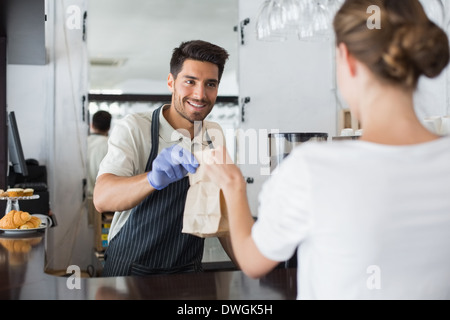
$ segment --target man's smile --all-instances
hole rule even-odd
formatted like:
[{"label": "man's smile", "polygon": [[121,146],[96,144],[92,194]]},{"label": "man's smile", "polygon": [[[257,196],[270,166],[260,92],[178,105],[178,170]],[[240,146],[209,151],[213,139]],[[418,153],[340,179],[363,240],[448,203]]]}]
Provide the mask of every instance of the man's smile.
[{"label": "man's smile", "polygon": [[207,106],[207,103],[203,102],[189,100],[185,101],[191,106],[195,108],[203,108]]}]

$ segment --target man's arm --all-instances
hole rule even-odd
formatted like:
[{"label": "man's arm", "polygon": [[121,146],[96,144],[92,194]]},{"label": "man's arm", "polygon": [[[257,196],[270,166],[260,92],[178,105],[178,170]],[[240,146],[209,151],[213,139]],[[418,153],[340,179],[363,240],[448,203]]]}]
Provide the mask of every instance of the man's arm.
[{"label": "man's arm", "polygon": [[122,177],[107,173],[98,177],[94,190],[94,204],[98,212],[111,212],[128,210],[136,206],[141,202],[156,189],[149,184],[147,177],[147,173],[145,173],[131,177]]},{"label": "man's arm", "polygon": [[170,184],[183,178],[189,172],[194,174],[199,164],[192,153],[177,145],[173,145],[170,147],[162,150],[160,154],[155,158],[152,165],[153,167],[150,172],[131,177],[122,177],[107,173],[98,177],[94,191],[94,204],[98,212],[122,211],[131,209],[140,203],[149,195],[156,190],[160,190],[166,187]]}]

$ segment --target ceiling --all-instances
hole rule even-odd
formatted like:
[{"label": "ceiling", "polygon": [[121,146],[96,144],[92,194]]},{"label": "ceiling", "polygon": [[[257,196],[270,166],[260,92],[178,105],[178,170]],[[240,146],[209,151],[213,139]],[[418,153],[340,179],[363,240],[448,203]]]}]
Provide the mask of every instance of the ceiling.
[{"label": "ceiling", "polygon": [[163,94],[168,94],[166,82],[169,71],[169,62],[173,49],[183,41],[198,39],[209,41],[226,48],[230,54],[230,58],[226,66],[221,87],[225,87],[222,94],[231,94],[238,89],[236,79],[238,34],[233,29],[238,20],[238,0],[90,0],[88,4],[88,20],[87,35],[89,56],[91,60],[89,74],[91,91],[132,93]]}]

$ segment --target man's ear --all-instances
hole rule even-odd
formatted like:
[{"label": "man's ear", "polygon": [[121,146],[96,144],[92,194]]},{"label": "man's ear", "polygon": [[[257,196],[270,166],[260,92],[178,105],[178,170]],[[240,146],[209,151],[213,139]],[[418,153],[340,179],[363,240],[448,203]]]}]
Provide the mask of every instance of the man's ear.
[{"label": "man's ear", "polygon": [[167,83],[169,89],[173,94],[174,90],[174,80],[175,82],[173,75],[170,73],[169,72]]},{"label": "man's ear", "polygon": [[338,47],[339,53],[342,60],[345,64],[345,66],[350,75],[353,77],[356,75],[357,66],[356,59],[349,52],[347,47],[344,43],[340,43]]}]

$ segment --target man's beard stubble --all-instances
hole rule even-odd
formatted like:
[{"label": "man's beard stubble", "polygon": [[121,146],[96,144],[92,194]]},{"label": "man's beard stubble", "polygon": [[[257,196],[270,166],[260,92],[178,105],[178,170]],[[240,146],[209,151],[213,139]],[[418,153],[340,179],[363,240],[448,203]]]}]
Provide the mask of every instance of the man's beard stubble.
[{"label": "man's beard stubble", "polygon": [[[176,91],[174,91],[174,107],[178,114],[185,119],[194,124],[197,121],[203,121],[209,114],[212,110],[213,104],[209,101],[205,100],[191,99],[187,97],[181,98],[177,95]],[[204,108],[199,110],[199,112],[194,112],[190,118],[185,109],[185,103],[186,105],[188,100],[190,100],[195,103],[202,104],[207,104]],[[202,111],[204,109],[208,109],[208,112],[204,115]]]}]

